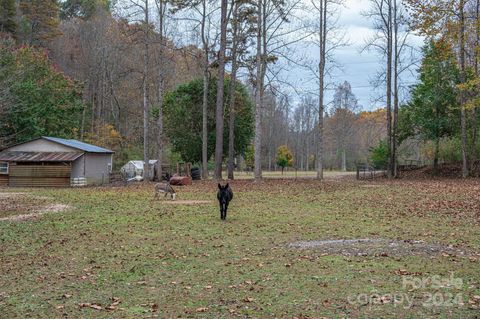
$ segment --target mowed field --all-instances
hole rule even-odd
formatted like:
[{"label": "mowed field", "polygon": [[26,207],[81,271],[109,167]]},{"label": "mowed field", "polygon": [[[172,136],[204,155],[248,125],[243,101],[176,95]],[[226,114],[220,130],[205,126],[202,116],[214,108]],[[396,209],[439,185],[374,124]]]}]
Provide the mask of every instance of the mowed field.
[{"label": "mowed field", "polygon": [[[312,180],[274,179],[257,183],[247,180],[231,181],[234,197],[225,222],[220,220],[215,196],[217,187],[215,182],[198,182],[191,186],[178,188],[177,202],[153,201],[153,184],[138,184],[121,187],[70,189],[1,189],[0,226],[0,318],[359,318],[479,318],[480,311],[480,180],[441,180],[355,181],[351,179],[336,178],[321,182]],[[322,242],[294,244],[300,241],[316,241],[329,240]],[[31,214],[23,220],[17,216]]]}]

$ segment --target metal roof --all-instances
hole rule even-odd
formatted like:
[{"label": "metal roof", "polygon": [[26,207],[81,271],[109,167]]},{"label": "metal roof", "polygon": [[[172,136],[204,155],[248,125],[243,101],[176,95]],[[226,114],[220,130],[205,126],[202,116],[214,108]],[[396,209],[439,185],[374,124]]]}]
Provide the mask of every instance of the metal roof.
[{"label": "metal roof", "polygon": [[[144,161],[140,160],[132,160],[130,161],[124,165],[124,167],[130,164],[134,165],[136,169],[143,169],[144,165]],[[157,163],[157,160],[149,160],[149,164],[152,165]]]},{"label": "metal roof", "polygon": [[83,155],[83,153],[77,152],[36,152],[14,151],[4,151],[0,153],[0,161],[25,162],[71,162]]},{"label": "metal roof", "polygon": [[92,153],[106,153],[113,154],[114,152],[110,150],[93,145],[76,140],[72,139],[64,139],[60,138],[43,136],[44,139],[57,143],[84,151]]}]

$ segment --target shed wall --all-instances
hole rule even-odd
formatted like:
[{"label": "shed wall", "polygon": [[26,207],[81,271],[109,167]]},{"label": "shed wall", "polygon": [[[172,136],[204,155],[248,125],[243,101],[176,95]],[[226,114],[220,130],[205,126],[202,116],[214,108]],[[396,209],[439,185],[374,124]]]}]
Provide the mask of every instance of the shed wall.
[{"label": "shed wall", "polygon": [[99,184],[108,183],[111,169],[112,161],[112,154],[105,154],[87,153],[82,157],[85,157],[85,176],[87,180],[87,185],[95,184]]},{"label": "shed wall", "polygon": [[0,174],[0,186],[7,186],[8,184],[9,179],[9,175],[4,174]]},{"label": "shed wall", "polygon": [[26,165],[16,165],[15,163],[11,163],[9,169],[9,186],[20,187],[64,187],[70,185],[70,180],[71,166],[68,164],[59,163],[54,165],[43,165],[40,163],[34,163]]},{"label": "shed wall", "polygon": [[72,178],[85,177],[85,163],[86,155],[84,154],[73,162],[72,165],[72,171],[71,176]]}]

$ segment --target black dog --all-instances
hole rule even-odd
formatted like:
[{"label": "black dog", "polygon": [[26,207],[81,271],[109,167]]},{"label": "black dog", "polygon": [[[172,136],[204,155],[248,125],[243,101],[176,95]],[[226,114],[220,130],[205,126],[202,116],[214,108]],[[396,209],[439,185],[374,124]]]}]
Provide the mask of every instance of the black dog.
[{"label": "black dog", "polygon": [[221,219],[224,220],[226,219],[228,206],[230,201],[233,199],[233,193],[228,183],[224,186],[220,185],[222,184],[218,184],[219,189],[217,193],[217,198],[219,202],[221,215]]}]

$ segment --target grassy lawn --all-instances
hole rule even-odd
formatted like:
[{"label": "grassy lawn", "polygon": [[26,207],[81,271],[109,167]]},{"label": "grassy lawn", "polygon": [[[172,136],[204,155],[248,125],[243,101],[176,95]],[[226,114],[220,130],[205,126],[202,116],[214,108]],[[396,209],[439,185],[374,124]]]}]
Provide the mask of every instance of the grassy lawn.
[{"label": "grassy lawn", "polygon": [[[178,318],[322,318],[478,318],[480,304],[480,180],[393,181],[358,182],[346,180],[333,180],[324,182],[283,180],[276,179],[259,183],[243,180],[232,182],[234,197],[226,222],[221,221],[215,200],[216,186],[215,182],[199,182],[191,186],[178,189],[177,200],[211,200],[209,205],[175,205],[152,201],[153,185],[131,185],[123,188],[47,189],[28,190],[4,189],[0,192],[30,192],[44,201],[69,205],[71,210],[45,214],[34,220],[18,222],[0,221],[0,313],[2,318]],[[289,243],[304,240],[353,239],[382,238],[394,240],[416,240],[464,249],[468,254],[437,254],[395,255],[386,248],[385,253],[372,255],[349,255],[322,252],[316,249],[296,249],[287,247]],[[434,276],[441,279],[455,278],[462,281],[455,287],[443,287],[427,282],[422,287],[404,286],[404,280],[428,280]],[[36,197],[29,197],[27,205],[31,206]]]}]

